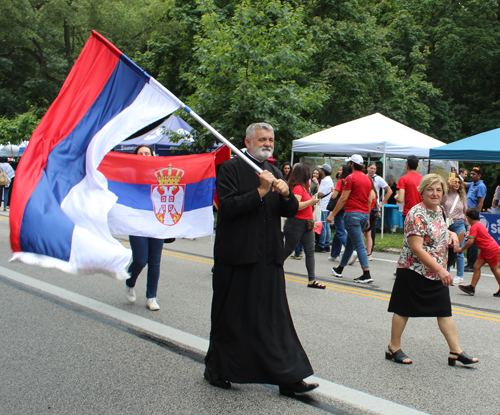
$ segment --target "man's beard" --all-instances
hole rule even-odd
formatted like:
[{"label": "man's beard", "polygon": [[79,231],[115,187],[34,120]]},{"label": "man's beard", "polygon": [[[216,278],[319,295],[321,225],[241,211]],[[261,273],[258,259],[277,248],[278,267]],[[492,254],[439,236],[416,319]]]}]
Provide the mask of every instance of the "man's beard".
[{"label": "man's beard", "polygon": [[255,158],[260,161],[264,161],[271,157],[273,153],[273,148],[265,146],[261,148],[255,147],[251,141],[250,142],[250,147],[248,148],[248,152]]}]

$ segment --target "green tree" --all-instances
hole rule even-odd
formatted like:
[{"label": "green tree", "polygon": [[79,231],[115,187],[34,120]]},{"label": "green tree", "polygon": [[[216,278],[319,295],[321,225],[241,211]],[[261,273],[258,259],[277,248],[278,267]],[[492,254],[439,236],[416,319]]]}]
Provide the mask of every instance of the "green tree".
[{"label": "green tree", "polygon": [[261,121],[269,122],[275,128],[276,144],[275,154],[281,159],[288,158],[291,148],[291,140],[315,131],[319,128],[310,120],[310,114],[322,104],[323,92],[321,86],[302,74],[314,49],[310,35],[303,23],[303,10],[299,7],[294,8],[279,1],[269,0],[254,2],[245,0],[236,5],[232,19],[226,19],[212,1],[202,1],[203,13],[199,35],[195,39],[195,56],[198,66],[195,72],[185,73],[184,77],[195,92],[188,100],[191,106],[226,137],[235,136],[235,145],[243,146],[244,130],[250,123]]},{"label": "green tree", "polygon": [[46,110],[57,94],[71,68],[93,29],[98,31],[126,53],[133,56],[136,50],[145,48],[149,33],[154,26],[159,11],[165,7],[166,0],[109,0],[105,2],[93,0],[0,0],[0,39],[0,115],[12,118],[17,114],[29,111],[31,107],[40,108]]}]

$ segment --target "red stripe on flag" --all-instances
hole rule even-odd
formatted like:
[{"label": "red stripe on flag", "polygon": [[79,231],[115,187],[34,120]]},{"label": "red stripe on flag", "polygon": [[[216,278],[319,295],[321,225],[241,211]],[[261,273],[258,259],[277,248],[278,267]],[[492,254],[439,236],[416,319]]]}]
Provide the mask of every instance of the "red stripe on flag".
[{"label": "red stripe on flag", "polygon": [[[222,146],[215,151],[215,165],[216,167],[221,164],[225,161],[230,159],[231,157],[231,152],[230,148],[225,145]],[[217,190],[216,188],[214,196],[214,202],[213,200],[214,205],[217,210],[219,209],[219,204]]]},{"label": "red stripe on flag", "polygon": [[159,184],[156,172],[163,170],[163,176],[169,175],[164,170],[172,167],[171,175],[178,175],[178,169],[183,170],[181,184],[187,184],[199,182],[205,179],[215,177],[214,157],[213,153],[209,153],[179,156],[157,157],[140,156],[133,154],[110,152],[105,157],[97,169],[109,180],[126,183],[141,184]]},{"label": "red stripe on flag", "polygon": [[16,184],[12,195],[10,219],[11,235],[11,247],[14,252],[21,252],[21,247],[19,238],[24,211],[27,203],[38,183],[46,165],[49,154],[52,150],[56,146],[71,133],[88,111],[103,89],[119,61],[121,53],[117,48],[96,32],[93,31],[76,62],[65,81],[59,95],[52,104],[33,134],[16,172]]}]

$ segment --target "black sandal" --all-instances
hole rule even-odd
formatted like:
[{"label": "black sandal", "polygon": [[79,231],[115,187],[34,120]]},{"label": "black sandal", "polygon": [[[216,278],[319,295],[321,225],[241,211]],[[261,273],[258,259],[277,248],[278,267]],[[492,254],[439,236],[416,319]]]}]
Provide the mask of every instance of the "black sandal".
[{"label": "black sandal", "polygon": [[401,348],[395,352],[394,353],[391,349],[389,345],[388,347],[388,351],[385,352],[385,358],[388,360],[392,360],[397,363],[404,364],[410,364],[414,363],[410,360],[410,362],[405,362],[403,361],[410,358],[403,353]]},{"label": "black sandal", "polygon": [[316,280],[311,284],[306,285],[310,288],[325,289],[326,287],[326,285],[324,284],[318,283]]},{"label": "black sandal", "polygon": [[478,362],[479,361],[475,361],[469,356],[464,352],[463,352],[459,354],[454,352],[451,352],[448,354],[453,355],[458,357],[456,358],[448,357],[448,365],[451,366],[455,366],[457,361],[458,361],[465,365],[474,364]]}]

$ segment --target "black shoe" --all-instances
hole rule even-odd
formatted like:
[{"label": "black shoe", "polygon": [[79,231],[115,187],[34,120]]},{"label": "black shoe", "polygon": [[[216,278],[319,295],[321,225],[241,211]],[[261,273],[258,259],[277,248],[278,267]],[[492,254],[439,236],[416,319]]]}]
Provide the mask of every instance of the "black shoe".
[{"label": "black shoe", "polygon": [[474,296],[475,292],[475,288],[471,285],[466,286],[462,285],[459,285],[458,288],[462,291],[468,294],[469,295]]},{"label": "black shoe", "polygon": [[464,268],[464,271],[467,272],[472,272],[475,270],[473,269],[475,268],[471,267],[468,266]]},{"label": "black shoe", "polygon": [[231,383],[227,381],[222,380],[219,376],[206,367],[205,370],[204,374],[204,378],[213,386],[225,389],[230,389],[231,387]]},{"label": "black shoe", "polygon": [[300,381],[295,383],[287,385],[280,385],[279,390],[281,395],[291,396],[295,394],[300,394],[310,392],[320,386],[316,383],[307,383],[303,381]]},{"label": "black shoe", "polygon": [[370,277],[366,277],[362,276],[353,280],[355,281],[353,282],[364,284],[368,283],[372,283],[373,281],[374,280]]},{"label": "black shoe", "polygon": [[448,362],[449,366],[455,366],[457,361],[461,362],[462,364],[467,365],[471,364],[478,363],[478,360],[475,360],[462,351],[460,354],[453,352],[450,351],[450,355],[456,356],[456,358],[448,357]]},{"label": "black shoe", "polygon": [[500,289],[495,293],[492,295],[495,297],[500,297]]}]

